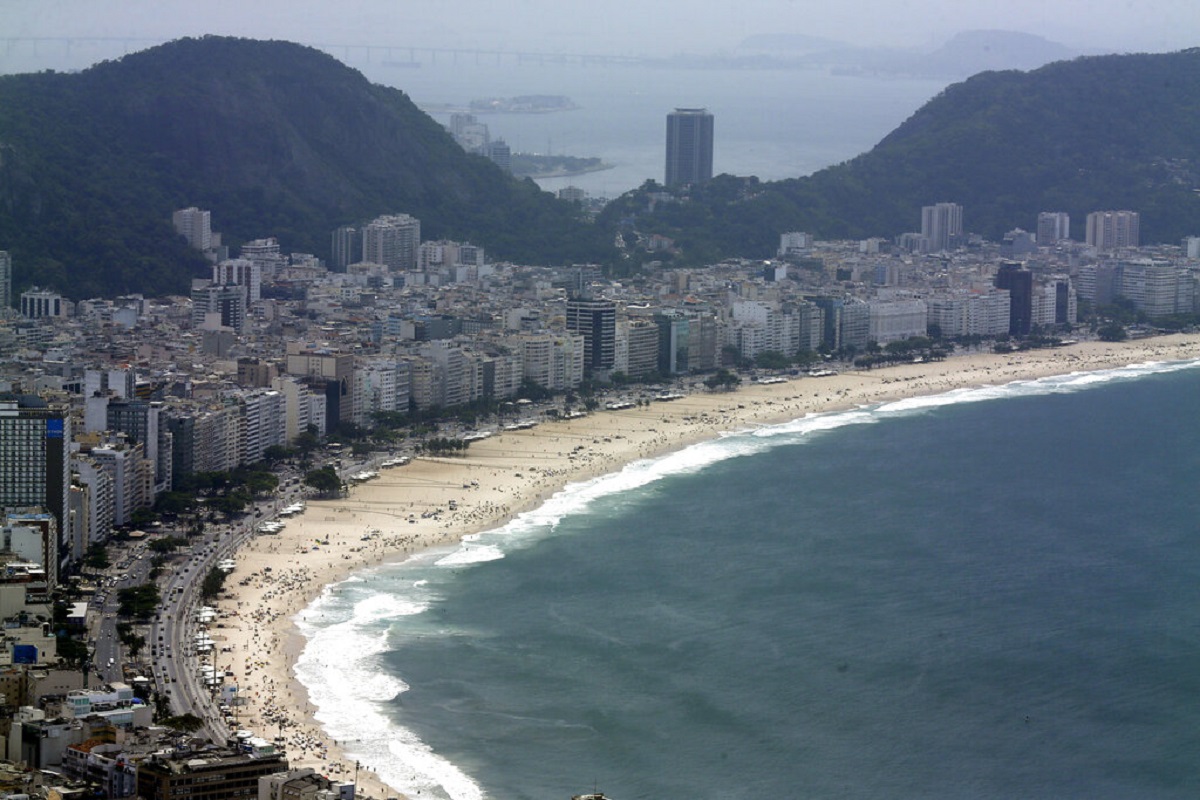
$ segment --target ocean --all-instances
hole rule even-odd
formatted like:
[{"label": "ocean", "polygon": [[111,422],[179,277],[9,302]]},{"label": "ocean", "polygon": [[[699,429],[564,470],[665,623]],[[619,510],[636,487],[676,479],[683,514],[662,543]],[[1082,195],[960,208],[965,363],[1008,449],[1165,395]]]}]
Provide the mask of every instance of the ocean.
[{"label": "ocean", "polygon": [[1200,788],[1200,424],[1200,362],[1155,364],[977,389],[817,416],[721,437],[563,490],[535,511],[455,547],[366,571],[326,591],[300,624],[310,644],[296,665],[330,734],[412,797],[562,799],[597,788],[613,798],[713,797],[959,798],[964,797],[1191,798]]}]

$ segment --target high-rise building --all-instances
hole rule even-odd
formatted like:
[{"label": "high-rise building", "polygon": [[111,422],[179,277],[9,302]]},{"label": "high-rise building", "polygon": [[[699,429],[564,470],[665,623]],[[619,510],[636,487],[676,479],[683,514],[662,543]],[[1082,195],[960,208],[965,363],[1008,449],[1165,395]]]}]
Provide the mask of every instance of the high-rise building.
[{"label": "high-rise building", "polygon": [[502,139],[498,139],[488,143],[484,149],[485,155],[498,166],[506,172],[512,172],[511,161],[511,149],[507,143]]},{"label": "high-rise building", "polygon": [[230,328],[239,333],[245,331],[247,306],[247,291],[245,287],[234,285],[223,286],[215,285],[208,281],[197,280],[193,282],[191,295],[192,305],[192,321],[194,326],[199,328],[209,322],[209,315],[219,315],[219,325]]},{"label": "high-rise building", "polygon": [[948,202],[922,207],[922,222],[921,235],[928,239],[930,252],[948,251],[958,246],[963,234],[963,210],[961,205]]},{"label": "high-rise building", "polygon": [[667,116],[665,185],[669,187],[678,185],[700,183],[711,179],[713,174],[713,116],[703,108],[678,108]]},{"label": "high-rise building", "polygon": [[1009,335],[1026,336],[1031,332],[1033,309],[1033,273],[1017,262],[1008,262],[1001,265],[996,275],[995,288],[1008,290],[1010,297]]},{"label": "high-rise building", "polygon": [[1059,241],[1070,238],[1070,218],[1068,212],[1041,212],[1038,216],[1036,237],[1038,245],[1043,247],[1052,246]]},{"label": "high-rise building", "polygon": [[[0,508],[42,506],[55,517],[59,537],[66,536],[70,528],[67,518],[70,472],[71,418],[67,408],[49,406],[46,402],[34,396],[21,396],[0,401]],[[58,575],[59,563],[43,565],[51,577]],[[69,548],[61,540],[55,552],[69,553]]]},{"label": "high-rise building", "polygon": [[21,294],[21,314],[28,318],[58,317],[67,315],[67,306],[60,294],[51,290],[34,287]]},{"label": "high-rise building", "polygon": [[172,216],[173,225],[176,231],[187,240],[188,244],[195,249],[203,251],[209,250],[212,246],[211,212],[207,210],[201,210],[195,207],[191,207],[175,211]]},{"label": "high-rise building", "polygon": [[596,372],[613,369],[615,356],[616,314],[616,307],[613,301],[583,298],[574,298],[567,301],[566,310],[566,326],[568,331],[582,335],[584,339],[584,368],[586,373],[590,375]]},{"label": "high-rise building", "polygon": [[219,286],[237,286],[246,288],[247,303],[253,303],[261,300],[261,289],[263,273],[261,262],[251,260],[243,258],[225,260],[213,265],[212,272],[212,284]]},{"label": "high-rise building", "polygon": [[1108,250],[1118,248],[1135,248],[1139,246],[1140,233],[1139,235],[1140,217],[1138,212],[1124,210],[1120,211],[1100,211],[1090,213],[1087,218],[1086,235],[1086,243],[1100,250]]},{"label": "high-rise building", "polygon": [[12,303],[12,260],[10,254],[6,251],[0,250],[0,310],[10,308]]},{"label": "high-rise building", "polygon": [[421,240],[419,220],[407,214],[397,214],[378,217],[362,229],[362,257],[364,261],[386,265],[391,270],[396,271],[416,269],[418,248]]},{"label": "high-rise building", "polygon": [[332,233],[332,265],[334,269],[345,271],[348,265],[360,262],[362,258],[362,238],[360,230],[355,226],[346,225],[335,229]]}]

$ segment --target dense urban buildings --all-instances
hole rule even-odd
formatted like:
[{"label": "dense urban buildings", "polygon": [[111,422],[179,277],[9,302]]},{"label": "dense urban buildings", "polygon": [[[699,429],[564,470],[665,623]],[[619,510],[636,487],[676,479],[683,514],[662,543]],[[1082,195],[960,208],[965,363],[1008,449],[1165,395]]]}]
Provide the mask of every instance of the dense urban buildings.
[{"label": "dense urban buildings", "polygon": [[711,179],[713,174],[713,116],[703,108],[679,108],[667,115],[665,185],[669,187],[700,183]]}]

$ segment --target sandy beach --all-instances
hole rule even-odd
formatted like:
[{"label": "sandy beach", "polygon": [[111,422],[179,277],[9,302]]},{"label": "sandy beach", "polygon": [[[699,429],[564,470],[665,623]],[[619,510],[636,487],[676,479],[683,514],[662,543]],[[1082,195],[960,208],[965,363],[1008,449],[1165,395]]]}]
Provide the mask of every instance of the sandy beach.
[{"label": "sandy beach", "polygon": [[[495,527],[519,512],[535,507],[567,483],[611,472],[636,459],[654,456],[729,432],[819,413],[972,387],[1150,362],[1200,359],[1200,335],[1177,335],[1119,343],[1085,342],[1056,349],[1007,354],[979,353],[933,362],[744,386],[735,392],[697,392],[682,399],[618,411],[599,411],[578,419],[543,423],[531,429],[501,433],[473,443],[462,457],[416,458],[409,465],[381,470],[379,478],[355,487],[346,498],[309,502],[304,514],[290,519],[279,534],[257,536],[236,554],[237,567],[225,583],[233,598],[219,602],[222,628],[212,630],[219,666],[232,672],[244,703],[237,708],[237,725],[267,739],[283,736],[288,760],[295,767],[311,767],[335,780],[353,780],[356,764],[315,723],[305,690],[294,678],[292,668],[305,643],[292,620],[328,586],[367,566],[403,559],[428,548],[453,544],[467,534]],[[372,798],[397,797],[401,792],[384,784],[365,767],[358,771],[359,796]]]}]

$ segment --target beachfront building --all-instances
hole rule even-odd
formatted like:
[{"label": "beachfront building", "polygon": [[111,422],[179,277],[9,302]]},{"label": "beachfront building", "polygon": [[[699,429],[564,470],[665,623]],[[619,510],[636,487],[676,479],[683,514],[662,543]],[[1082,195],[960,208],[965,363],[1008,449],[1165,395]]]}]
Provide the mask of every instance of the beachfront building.
[{"label": "beachfront building", "polygon": [[904,339],[925,336],[927,332],[928,307],[923,299],[902,299],[904,300],[870,301],[869,334],[870,340],[879,344],[883,344]]},{"label": "beachfront building", "polygon": [[1077,300],[1075,291],[1069,278],[1059,277],[1039,282],[1034,286],[1031,307],[1032,326],[1043,328],[1066,325],[1073,325],[1077,320]]},{"label": "beachfront building", "polygon": [[524,378],[553,391],[561,391],[578,387],[584,379],[584,340],[581,335],[566,333],[546,333],[519,334],[509,339],[509,347],[519,354],[522,362]]},{"label": "beachfront building", "polygon": [[1009,291],[1010,300],[1010,313],[1009,334],[1016,336],[1028,336],[1032,328],[1033,280],[1033,273],[1017,262],[1007,262],[1001,264],[996,274],[995,283],[996,288]]},{"label": "beachfront building", "polygon": [[225,748],[211,748],[198,751],[192,750],[156,752],[141,762],[138,769],[137,796],[143,800],[178,800],[181,796],[192,800],[226,800],[230,798],[249,798],[257,796],[259,779],[264,776],[285,771],[289,765],[279,752],[252,754]]},{"label": "beachfront building", "polygon": [[1178,267],[1164,260],[1144,259],[1120,261],[1115,269],[1119,295],[1130,300],[1136,309],[1152,316],[1164,316],[1179,313],[1192,313],[1195,307],[1195,277],[1190,271]]},{"label": "beachfront building", "polygon": [[937,294],[926,299],[927,309],[927,330],[936,330],[944,337],[976,336],[991,337],[1006,334],[1009,328],[1010,300],[1009,291],[992,289],[983,291],[965,291]]},{"label": "beachfront building", "polygon": [[259,778],[257,800],[354,800],[355,792],[355,784],[345,782],[335,782],[309,768],[305,768],[263,776]]},{"label": "beachfront building", "polygon": [[240,464],[253,464],[262,460],[267,449],[274,446],[286,446],[286,400],[281,392],[270,389],[243,390],[234,395],[240,412],[238,431],[238,460]]},{"label": "beachfront building", "polygon": [[656,374],[658,362],[659,335],[657,326],[650,320],[633,318],[617,321],[614,354],[614,372],[618,372],[634,379]]},{"label": "beachfront building", "polygon": [[585,374],[605,373],[613,368],[615,360],[616,319],[617,313],[616,304],[609,300],[584,297],[574,297],[567,300],[566,307],[566,330],[583,336],[585,355],[584,364]]}]

